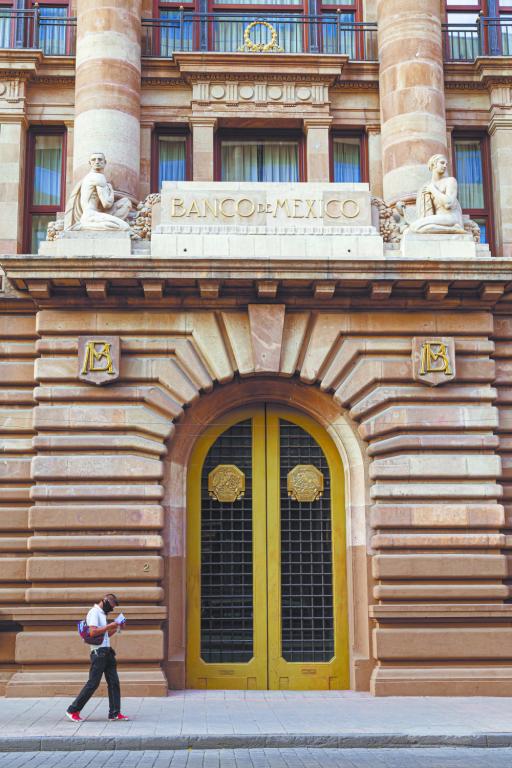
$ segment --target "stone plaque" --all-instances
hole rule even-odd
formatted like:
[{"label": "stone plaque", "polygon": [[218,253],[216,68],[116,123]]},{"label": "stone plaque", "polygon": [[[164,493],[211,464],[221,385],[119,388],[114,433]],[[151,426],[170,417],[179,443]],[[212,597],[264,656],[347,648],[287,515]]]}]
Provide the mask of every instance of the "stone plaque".
[{"label": "stone plaque", "polygon": [[81,380],[98,385],[106,384],[116,381],[120,374],[120,342],[119,337],[107,336],[81,336],[78,340],[78,375]]},{"label": "stone plaque", "polygon": [[454,338],[434,337],[417,337],[412,339],[412,354],[413,378],[418,381],[431,386],[436,386],[455,379],[456,374],[455,359],[455,345]]},{"label": "stone plaque", "polygon": [[297,465],[288,473],[287,480],[287,489],[289,497],[299,502],[314,502],[322,495],[324,488],[324,478],[322,472],[313,465]]},{"label": "stone plaque", "polygon": [[208,474],[208,492],[210,497],[222,503],[233,503],[243,496],[245,492],[245,475],[236,465],[218,465]]},{"label": "stone plaque", "polygon": [[164,182],[162,189],[161,225],[176,225],[182,227],[199,226],[209,231],[212,225],[231,228],[255,226],[270,230],[284,227],[290,231],[296,229],[299,234],[310,229],[318,233],[319,229],[371,226],[371,199],[367,184],[273,183],[269,184],[220,182],[212,183],[188,182]]}]

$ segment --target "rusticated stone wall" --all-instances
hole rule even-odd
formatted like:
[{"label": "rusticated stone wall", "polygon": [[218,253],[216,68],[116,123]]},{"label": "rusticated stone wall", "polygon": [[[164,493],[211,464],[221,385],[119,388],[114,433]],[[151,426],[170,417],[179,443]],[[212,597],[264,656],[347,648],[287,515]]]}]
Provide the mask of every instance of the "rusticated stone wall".
[{"label": "rusticated stone wall", "polygon": [[[504,611],[509,589],[498,436],[500,432],[505,494],[507,499],[507,321],[500,318],[495,332],[491,314],[484,311],[308,311],[275,304],[233,310],[133,311],[112,308],[83,311],[47,309],[34,318],[6,318],[2,328],[2,436],[7,454],[2,466],[0,619],[9,630],[0,635],[0,670],[8,695],[48,695],[75,690],[84,673],[88,650],[79,642],[72,623],[107,588],[120,593],[131,625],[117,640],[125,689],[132,694],[162,694],[167,689],[162,668],[175,686],[183,682],[184,611],[182,572],[186,530],[183,472],[176,440],[187,433],[189,445],[218,410],[262,397],[284,402],[317,415],[338,444],[346,466],[349,503],[349,567],[353,686],[379,694],[510,694],[511,628]],[[117,334],[121,339],[121,378],[110,386],[97,387],[78,380],[78,335]],[[412,378],[412,339],[429,333],[455,338],[456,380],[430,388]],[[504,407],[498,426],[495,381]],[[493,333],[497,338],[498,370],[495,374]]]},{"label": "rusticated stone wall", "polygon": [[[30,467],[33,450],[32,446],[34,394],[34,365],[36,336],[35,317],[14,313],[10,316],[0,316],[0,551],[0,606],[5,607],[24,605],[27,586],[26,566],[28,542],[30,536],[28,519],[31,503],[30,492],[32,483]],[[20,628],[12,620],[2,621],[3,617],[0,612],[0,622],[2,629],[0,636],[0,695],[4,690],[6,681],[13,675],[16,635]]]}]

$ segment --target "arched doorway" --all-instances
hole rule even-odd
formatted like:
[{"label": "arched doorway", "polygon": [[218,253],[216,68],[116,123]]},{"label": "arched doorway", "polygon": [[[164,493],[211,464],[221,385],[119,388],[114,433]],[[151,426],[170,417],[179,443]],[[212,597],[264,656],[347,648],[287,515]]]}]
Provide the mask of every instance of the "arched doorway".
[{"label": "arched doorway", "polygon": [[322,427],[310,418],[291,409],[264,403],[250,409],[239,409],[211,425],[198,440],[190,459],[188,475],[187,572],[187,631],[186,680],[188,688],[341,689],[349,687],[348,626],[345,550],[344,472],[337,448]]}]

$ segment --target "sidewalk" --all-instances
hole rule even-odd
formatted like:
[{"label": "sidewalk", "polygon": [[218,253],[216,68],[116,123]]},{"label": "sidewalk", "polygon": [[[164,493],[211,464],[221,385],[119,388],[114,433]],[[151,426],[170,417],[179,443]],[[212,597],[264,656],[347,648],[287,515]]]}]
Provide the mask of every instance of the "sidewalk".
[{"label": "sidewalk", "polygon": [[83,711],[84,722],[75,725],[63,715],[70,698],[31,699],[0,699],[0,751],[77,750],[101,750],[124,749],[137,750],[238,747],[303,747],[464,746],[485,747],[512,746],[512,698],[374,698],[367,694],[348,692],[216,691],[172,691],[167,698],[123,699],[123,712],[134,719],[120,723],[107,721],[107,701],[102,698],[93,698]]}]

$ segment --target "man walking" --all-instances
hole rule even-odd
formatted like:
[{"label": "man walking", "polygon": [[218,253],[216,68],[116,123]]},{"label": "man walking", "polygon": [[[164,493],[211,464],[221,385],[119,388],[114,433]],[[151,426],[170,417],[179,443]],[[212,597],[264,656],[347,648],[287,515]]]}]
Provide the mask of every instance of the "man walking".
[{"label": "man walking", "polygon": [[110,637],[118,631],[124,622],[122,614],[114,621],[108,624],[107,615],[119,604],[117,597],[113,594],[106,594],[99,603],[94,605],[87,614],[86,622],[89,628],[89,637],[96,638],[103,636],[102,643],[91,650],[90,661],[89,679],[77,697],[68,708],[66,714],[68,718],[74,722],[81,722],[80,712],[99,686],[103,673],[107,683],[109,702],[109,720],[129,720],[120,711],[120,686],[116,663],[115,652],[110,646]]}]

